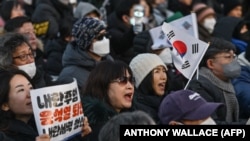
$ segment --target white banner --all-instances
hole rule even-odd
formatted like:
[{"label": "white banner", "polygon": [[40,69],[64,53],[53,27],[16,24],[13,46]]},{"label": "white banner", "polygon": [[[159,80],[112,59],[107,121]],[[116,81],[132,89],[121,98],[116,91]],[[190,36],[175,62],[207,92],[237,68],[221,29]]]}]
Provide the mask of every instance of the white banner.
[{"label": "white banner", "polygon": [[67,140],[77,134],[81,132],[83,124],[84,116],[81,101],[77,84],[75,78],[73,83],[48,87],[37,89],[31,90],[30,95],[31,95],[32,105],[35,117],[35,119],[39,135],[44,134],[49,134],[51,138],[51,141],[62,141]]}]

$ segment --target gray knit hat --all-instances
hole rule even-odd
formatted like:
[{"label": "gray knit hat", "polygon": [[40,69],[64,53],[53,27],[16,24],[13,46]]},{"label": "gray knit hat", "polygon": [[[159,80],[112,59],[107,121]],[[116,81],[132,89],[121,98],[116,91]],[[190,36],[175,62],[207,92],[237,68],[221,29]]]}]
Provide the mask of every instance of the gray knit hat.
[{"label": "gray knit hat", "polygon": [[151,53],[143,53],[139,54],[132,59],[129,65],[132,71],[135,78],[135,86],[138,88],[141,83],[146,76],[156,67],[160,65],[164,66],[166,69],[167,71],[167,67],[166,66],[159,56],[155,54]]},{"label": "gray knit hat", "polygon": [[77,46],[78,47],[85,50],[86,49],[90,46],[93,41],[94,38],[104,29],[105,29],[105,23],[100,20],[88,17],[85,17],[81,18],[74,23],[72,31],[72,36],[73,36]]}]

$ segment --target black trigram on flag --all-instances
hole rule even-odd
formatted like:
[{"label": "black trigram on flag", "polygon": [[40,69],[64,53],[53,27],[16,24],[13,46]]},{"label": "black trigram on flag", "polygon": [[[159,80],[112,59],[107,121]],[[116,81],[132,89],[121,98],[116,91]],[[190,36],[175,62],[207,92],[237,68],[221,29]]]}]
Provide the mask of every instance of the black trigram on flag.
[{"label": "black trigram on flag", "polygon": [[185,61],[183,65],[182,64],[182,69],[186,69],[186,68],[190,67],[190,65],[189,61]]},{"label": "black trigram on flag", "polygon": [[172,40],[170,39],[175,36],[175,32],[174,34],[173,30],[172,30],[167,34],[168,40]]},{"label": "black trigram on flag", "polygon": [[162,30],[160,33],[159,39],[164,39],[165,38],[165,34]]},{"label": "black trigram on flag", "polygon": [[199,47],[197,42],[196,44],[192,44],[192,54],[198,53],[199,51],[198,52]]},{"label": "black trigram on flag", "polygon": [[183,29],[189,30],[190,26],[191,27],[193,26],[188,22],[186,21],[181,25],[185,28]]}]

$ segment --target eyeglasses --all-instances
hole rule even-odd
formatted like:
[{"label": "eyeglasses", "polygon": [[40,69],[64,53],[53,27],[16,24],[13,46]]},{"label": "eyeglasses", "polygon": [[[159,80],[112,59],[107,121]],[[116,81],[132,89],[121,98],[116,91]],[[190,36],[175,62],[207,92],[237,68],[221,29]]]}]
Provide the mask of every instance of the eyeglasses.
[{"label": "eyeglasses", "polygon": [[213,57],[214,59],[219,58],[223,58],[232,60],[233,59],[237,58],[237,55],[235,54],[231,55],[229,55],[221,56]]},{"label": "eyeglasses", "polygon": [[28,58],[29,57],[33,59],[35,57],[35,53],[33,52],[30,53],[21,55],[14,57],[12,58],[15,59],[20,59],[22,61],[26,61]]},{"label": "eyeglasses", "polygon": [[109,38],[110,38],[110,35],[106,32],[104,33],[103,33],[95,37],[96,40],[103,40],[104,37]]},{"label": "eyeglasses", "polygon": [[124,77],[120,77],[117,79],[112,81],[112,82],[116,82],[123,85],[127,84],[129,81],[133,86],[135,83],[135,78],[134,77],[130,77],[122,76]]}]

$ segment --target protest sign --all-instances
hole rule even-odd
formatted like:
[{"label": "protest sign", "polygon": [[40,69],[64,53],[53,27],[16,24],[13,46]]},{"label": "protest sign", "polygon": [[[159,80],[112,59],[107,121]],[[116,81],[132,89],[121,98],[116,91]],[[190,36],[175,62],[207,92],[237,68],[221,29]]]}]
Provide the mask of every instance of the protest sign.
[{"label": "protest sign", "polygon": [[38,131],[39,135],[44,134],[49,134],[51,138],[51,141],[63,141],[68,139],[81,132],[82,127],[83,125],[84,115],[80,98],[80,96],[76,80],[74,79],[73,83],[48,87],[37,89],[31,90],[30,94],[31,96],[33,110]]}]

